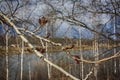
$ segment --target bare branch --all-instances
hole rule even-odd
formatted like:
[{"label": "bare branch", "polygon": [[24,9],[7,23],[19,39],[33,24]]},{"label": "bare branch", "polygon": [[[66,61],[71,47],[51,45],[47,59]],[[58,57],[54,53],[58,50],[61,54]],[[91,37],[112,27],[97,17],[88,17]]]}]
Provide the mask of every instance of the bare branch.
[{"label": "bare branch", "polygon": [[15,30],[16,32],[25,43],[27,43],[30,48],[33,49],[33,50],[36,54],[38,57],[43,58],[43,60],[49,64],[63,73],[67,76],[68,76],[74,80],[81,80],[77,78],[67,72],[60,67],[54,64],[47,59],[43,57],[45,56],[42,55],[42,53],[38,52],[30,42],[29,44],[29,42],[21,33],[14,24],[14,23],[11,22],[10,19],[9,19],[4,15],[1,13],[0,12],[0,16],[6,20]]}]

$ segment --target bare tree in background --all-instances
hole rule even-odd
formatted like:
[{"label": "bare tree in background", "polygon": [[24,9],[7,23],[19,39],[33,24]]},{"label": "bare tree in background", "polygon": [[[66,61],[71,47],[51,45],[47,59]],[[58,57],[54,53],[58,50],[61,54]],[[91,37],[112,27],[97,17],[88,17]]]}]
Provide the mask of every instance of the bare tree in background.
[{"label": "bare tree in background", "polygon": [[[87,0],[87,2],[83,0],[72,0],[68,1],[70,4],[69,8],[65,6],[68,4],[66,0],[62,0],[62,1],[59,0],[54,2],[54,5],[51,0],[40,1],[36,0],[36,5],[29,10],[27,10],[28,6],[29,8],[31,4],[35,4],[27,0],[22,1],[20,0],[1,0],[0,3],[0,13],[5,15],[8,19],[16,25],[18,30],[21,29],[17,34],[19,36],[23,35],[22,36],[23,41],[26,41],[26,38],[23,38],[23,36],[28,34],[29,33],[33,35],[37,35],[37,38],[39,38],[41,42],[39,43],[42,45],[45,43],[42,41],[45,41],[46,45],[46,50],[48,45],[49,47],[49,43],[55,45],[55,43],[49,40],[49,38],[40,37],[44,35],[45,35],[45,31],[50,33],[51,34],[51,38],[56,37],[57,32],[61,27],[62,23],[66,23],[70,26],[78,27],[76,28],[79,29],[84,28],[84,29],[89,31],[94,34],[91,34],[94,39],[94,48],[95,57],[92,57],[95,59],[96,63],[91,61],[92,64],[95,64],[95,68],[94,71],[96,80],[98,80],[98,76],[99,69],[100,65],[96,62],[100,60],[99,53],[98,55],[99,49],[99,39],[108,40],[114,43],[114,47],[113,44],[109,44],[113,47],[111,48],[114,49],[114,56],[118,52],[116,48],[118,47],[119,48],[116,43],[119,43],[120,32],[119,31],[118,21],[120,16],[120,1],[118,0],[91,0],[88,2]],[[85,73],[84,69],[85,65],[83,66],[85,59],[82,53],[81,49],[80,49],[81,61],[81,67],[82,69],[80,70],[81,74],[82,80],[84,80],[84,78],[89,78],[87,74],[86,76],[87,72]],[[5,24],[9,26],[12,30],[13,29],[11,24],[2,17],[4,16],[0,16],[0,21]],[[40,5],[44,4],[45,7],[42,16],[41,14],[36,14],[34,13],[38,11],[38,13],[43,12],[41,11],[43,10],[39,11],[38,5],[42,4]],[[116,73],[119,66],[120,65],[116,63],[120,60],[115,58],[114,65],[114,73],[117,75]],[[8,80],[8,73],[9,73],[7,69],[8,67],[8,55],[6,54],[6,70],[7,74],[6,75],[6,79]],[[6,36],[6,53],[9,53],[8,52],[8,41],[7,34]],[[109,28],[105,26],[111,22],[111,26]],[[83,46],[83,44],[81,40],[80,43],[80,48]],[[48,54],[46,54],[46,56],[47,60],[49,60]],[[58,45],[61,47],[64,45],[62,43]],[[45,21],[44,22],[40,21],[44,18]],[[30,45],[32,44],[29,44],[32,49],[34,47]],[[109,20],[107,19],[107,21],[105,21],[103,20],[109,18]],[[22,64],[22,57],[21,59],[21,66]],[[61,3],[60,7],[59,8],[59,3]],[[93,20],[95,19],[99,20],[97,21]],[[22,49],[22,53],[24,48],[24,46]],[[108,51],[112,49],[110,49],[105,50]],[[47,63],[52,64],[47,61],[46,61]],[[101,16],[103,16],[104,14],[105,18]],[[63,71],[66,75],[67,73]],[[85,34],[81,35],[84,36]],[[103,55],[106,53],[101,54]],[[92,75],[92,71],[91,74],[89,75]],[[44,46],[41,47],[44,48]],[[104,55],[103,60],[105,56]],[[23,16],[21,15],[24,14]],[[57,8],[56,6],[57,4]],[[116,36],[116,40],[115,38]]]},{"label": "bare tree in background", "polygon": [[5,38],[6,36],[6,80],[9,80],[9,64],[8,60],[9,62],[8,58],[9,60],[8,55],[8,34],[9,30],[7,28],[6,32],[7,30],[6,34]]}]

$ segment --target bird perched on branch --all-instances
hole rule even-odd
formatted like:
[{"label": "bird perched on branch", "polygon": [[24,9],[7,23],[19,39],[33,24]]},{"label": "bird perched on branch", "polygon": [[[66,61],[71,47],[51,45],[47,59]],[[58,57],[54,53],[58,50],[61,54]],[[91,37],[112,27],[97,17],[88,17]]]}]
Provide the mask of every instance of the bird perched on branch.
[{"label": "bird perched on branch", "polygon": [[62,50],[64,50],[70,49],[74,48],[74,45],[72,44],[64,46],[63,45]]},{"label": "bird perched on branch", "polygon": [[44,25],[48,22],[47,18],[43,16],[43,17],[38,20],[38,21],[40,25]]}]

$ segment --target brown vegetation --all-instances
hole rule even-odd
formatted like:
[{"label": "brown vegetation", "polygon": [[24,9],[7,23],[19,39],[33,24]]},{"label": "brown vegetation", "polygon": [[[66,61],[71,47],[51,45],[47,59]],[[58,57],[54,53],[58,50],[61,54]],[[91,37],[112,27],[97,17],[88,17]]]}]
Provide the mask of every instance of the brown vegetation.
[{"label": "brown vegetation", "polygon": [[39,19],[39,23],[40,25],[44,25],[48,22],[47,18],[43,16],[43,17]]}]

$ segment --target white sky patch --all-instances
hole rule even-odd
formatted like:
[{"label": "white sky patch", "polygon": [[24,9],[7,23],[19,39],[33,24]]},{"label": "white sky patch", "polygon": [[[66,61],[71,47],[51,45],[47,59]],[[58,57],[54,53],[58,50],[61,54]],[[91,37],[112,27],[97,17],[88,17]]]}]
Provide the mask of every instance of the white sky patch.
[{"label": "white sky patch", "polygon": [[65,2],[63,6],[60,2],[56,4],[54,4],[54,7],[58,10],[62,12],[64,16],[72,15],[71,14],[73,5],[72,1],[68,1],[70,0],[66,1]]},{"label": "white sky patch", "polygon": [[65,9],[66,8],[69,12],[71,8],[72,10],[73,5],[71,1],[67,1],[64,5]]},{"label": "white sky patch", "polygon": [[110,21],[110,16],[106,15],[107,14],[102,14],[101,17],[102,23],[105,24],[109,19]]},{"label": "white sky patch", "polygon": [[56,36],[62,36],[60,37],[65,36],[66,36],[66,32],[68,35],[69,27],[70,27],[68,23],[67,22],[63,22],[58,31],[56,34]]},{"label": "white sky patch", "polygon": [[17,16],[20,17],[21,17],[23,12],[25,14],[24,17],[26,17],[30,15],[31,13],[31,16],[30,17],[34,19],[37,19],[44,14],[44,10],[46,9],[46,5],[44,4],[40,4],[36,5],[28,5],[25,7],[21,8],[18,12]]},{"label": "white sky patch", "polygon": [[85,6],[86,4],[87,6],[90,4],[90,0],[82,0]]}]

